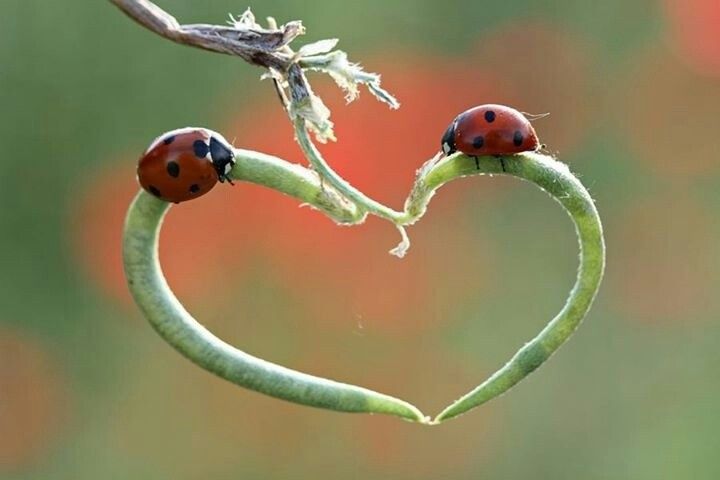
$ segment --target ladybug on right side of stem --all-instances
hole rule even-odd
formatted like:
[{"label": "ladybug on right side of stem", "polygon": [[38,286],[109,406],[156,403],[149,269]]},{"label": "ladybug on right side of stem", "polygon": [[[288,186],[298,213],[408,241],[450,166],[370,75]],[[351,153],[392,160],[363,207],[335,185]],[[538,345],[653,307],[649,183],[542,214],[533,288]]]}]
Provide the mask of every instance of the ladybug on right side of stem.
[{"label": "ladybug on right side of stem", "polygon": [[446,156],[458,151],[473,157],[485,155],[503,155],[529,151],[535,151],[541,148],[537,135],[528,118],[520,112],[507,106],[496,104],[485,104],[467,110],[456,117],[447,129],[441,140],[442,150]]}]

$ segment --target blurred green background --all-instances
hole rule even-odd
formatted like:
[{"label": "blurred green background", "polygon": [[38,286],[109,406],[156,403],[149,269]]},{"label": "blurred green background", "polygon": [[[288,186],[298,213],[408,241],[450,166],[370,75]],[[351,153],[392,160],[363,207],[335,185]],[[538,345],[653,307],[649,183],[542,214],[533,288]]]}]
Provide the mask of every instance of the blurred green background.
[{"label": "blurred green background", "polygon": [[[720,312],[720,169],[718,158],[720,95],[720,3],[715,0],[392,0],[337,1],[263,0],[250,4],[258,18],[303,19],[309,33],[297,43],[337,36],[352,59],[383,75],[384,85],[404,103],[398,112],[389,111],[366,94],[348,107],[330,81],[315,74],[310,79],[333,111],[339,143],[322,148],[333,165],[363,191],[400,208],[418,166],[437,151],[441,133],[455,114],[477,103],[504,102],[526,112],[552,114],[534,125],[542,141],[578,174],[596,199],[606,227],[609,265],[600,295],[584,326],[554,359],[510,393],[458,420],[429,429],[390,418],[339,414],[295,406],[234,387],[198,369],[164,344],[135,309],[123,284],[119,248],[123,214],[136,189],[134,173],[136,158],[155,136],[174,128],[198,124],[218,130],[238,146],[303,161],[270,84],[259,80],[260,71],[235,59],[173,44],[140,28],[106,1],[0,1],[0,135],[5,152],[0,163],[0,266],[0,479],[164,478],[185,479],[283,478],[466,479],[477,478],[632,479],[719,478]],[[252,185],[222,186],[208,196],[170,211],[160,251],[170,282],[194,314],[217,334],[246,350],[279,363],[402,396],[432,414],[495,370],[560,308],[573,281],[577,255],[572,223],[555,203],[534,187],[506,178],[476,178],[456,182],[440,191],[423,221],[410,230],[414,245],[405,261],[385,254],[397,242],[396,230],[375,218],[356,228],[341,228],[294,201]],[[228,12],[241,13],[248,5],[228,0],[157,2],[184,23],[222,23]]]}]

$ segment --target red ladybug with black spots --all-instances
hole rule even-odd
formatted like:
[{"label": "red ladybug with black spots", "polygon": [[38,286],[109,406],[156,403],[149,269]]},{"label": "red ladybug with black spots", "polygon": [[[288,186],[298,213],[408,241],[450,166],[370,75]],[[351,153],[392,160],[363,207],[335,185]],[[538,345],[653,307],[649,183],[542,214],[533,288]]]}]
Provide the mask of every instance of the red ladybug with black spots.
[{"label": "red ladybug with black spots", "polygon": [[449,126],[442,138],[441,143],[443,152],[448,155],[458,151],[470,156],[511,154],[521,152],[538,150],[541,146],[535,131],[530,122],[521,112],[506,106],[495,104],[487,104],[474,107],[458,115]]},{"label": "red ladybug with black spots", "polygon": [[218,181],[223,182],[227,180],[231,183],[227,176],[235,163],[232,147],[222,135],[204,128],[187,127],[166,133],[154,140],[139,161],[137,172],[138,180],[143,189],[165,201],[178,203],[196,198],[210,191]]}]

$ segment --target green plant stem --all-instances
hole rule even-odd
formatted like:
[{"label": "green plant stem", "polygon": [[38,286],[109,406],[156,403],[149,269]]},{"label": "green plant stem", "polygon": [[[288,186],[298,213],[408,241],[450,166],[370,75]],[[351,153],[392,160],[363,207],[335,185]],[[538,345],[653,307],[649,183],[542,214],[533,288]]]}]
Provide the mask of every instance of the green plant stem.
[{"label": "green plant stem", "polygon": [[125,270],[130,290],[136,302],[153,327],[170,345],[199,366],[227,380],[246,388],[289,401],[315,407],[346,412],[376,413],[392,415],[416,422],[427,422],[426,417],[416,408],[407,402],[363,388],[309,375],[280,366],[252,356],[220,340],[195,320],[172,293],[162,273],[158,259],[158,238],[162,221],[170,205],[142,191],[136,197],[129,210],[124,228],[123,253]]},{"label": "green plant stem", "polygon": [[574,332],[589,310],[601,283],[605,262],[605,247],[600,218],[589,193],[565,165],[547,156],[535,153],[523,153],[499,158],[491,157],[480,157],[476,168],[475,159],[459,154],[454,155],[435,163],[429,163],[421,170],[415,186],[406,204],[406,209],[411,216],[419,217],[425,212],[428,202],[437,189],[452,179],[475,174],[507,174],[533,183],[548,193],[561,204],[574,222],[580,246],[580,262],[576,282],[563,308],[538,335],[523,346],[507,364],[493,374],[479,386],[443,410],[432,423],[439,423],[462,414],[504,393],[544,363]]},{"label": "green plant stem", "polygon": [[305,122],[300,116],[294,119],[296,138],[306,157],[310,162],[313,168],[318,174],[329,182],[335,189],[360,207],[369,212],[386,219],[398,225],[403,225],[405,217],[404,212],[398,212],[369,197],[354,187],[340,176],[329,166],[311,140],[305,126]]},{"label": "green plant stem", "polygon": [[339,224],[358,224],[363,222],[367,216],[365,211],[356,204],[339,194],[334,188],[323,183],[317,174],[300,165],[291,163],[273,156],[249,150],[235,149],[234,154],[237,163],[229,175],[232,180],[245,181],[265,186],[295,198],[320,211]]},{"label": "green plant stem", "polygon": [[305,120],[298,115],[293,121],[295,129],[296,138],[304,154],[313,168],[321,177],[325,179],[339,192],[357,205],[361,209],[390,221],[395,225],[401,236],[401,241],[397,246],[390,250],[391,254],[400,258],[404,257],[410,246],[410,241],[404,227],[405,224],[412,223],[405,212],[396,211],[369,197],[354,187],[334,171],[324,159],[311,140],[305,125]]}]

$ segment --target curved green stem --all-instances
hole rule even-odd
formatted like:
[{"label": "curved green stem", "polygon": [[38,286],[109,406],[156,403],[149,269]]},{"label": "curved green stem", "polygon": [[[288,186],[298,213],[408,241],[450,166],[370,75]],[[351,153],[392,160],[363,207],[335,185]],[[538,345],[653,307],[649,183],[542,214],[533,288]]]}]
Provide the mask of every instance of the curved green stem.
[{"label": "curved green stem", "polygon": [[391,249],[390,253],[401,258],[405,255],[411,244],[403,225],[411,223],[405,212],[396,211],[369,197],[354,187],[334,171],[324,159],[310,138],[305,125],[305,120],[298,116],[293,121],[295,129],[296,138],[304,154],[311,164],[313,168],[321,177],[325,179],[340,193],[352,201],[363,210],[388,220],[395,224],[401,236],[401,241],[395,248]]},{"label": "curved green stem", "polygon": [[322,212],[339,224],[358,224],[363,222],[367,215],[360,207],[337,192],[334,188],[324,185],[317,174],[300,165],[291,163],[273,156],[249,150],[235,149],[234,153],[236,164],[228,176],[233,180],[246,181],[268,187],[295,198]]},{"label": "curved green stem", "polygon": [[363,388],[301,373],[257,358],[235,348],[217,338],[190,315],[171,291],[162,273],[158,259],[158,237],[163,218],[169,208],[169,204],[141,191],[134,200],[128,212],[124,229],[123,252],[125,270],[130,290],[136,302],[157,332],[173,347],[199,366],[225,379],[244,387],[272,396],[300,404],[337,411],[387,414],[422,423],[428,421],[417,408],[401,400]]},{"label": "curved green stem", "polygon": [[437,162],[430,162],[421,170],[415,186],[406,204],[406,211],[415,218],[423,214],[431,197],[438,188],[454,178],[476,174],[508,174],[533,183],[548,193],[563,206],[575,224],[580,248],[580,262],[576,282],[563,309],[547,325],[538,335],[523,346],[506,365],[493,374],[479,386],[446,408],[434,419],[435,424],[462,414],[504,393],[544,363],[572,334],[586,315],[596,295],[603,275],[605,262],[605,247],[600,218],[590,195],[576,177],[572,175],[567,166],[545,155],[534,153],[523,153],[517,155],[498,157],[480,157],[476,166],[475,159],[459,154],[454,155]]},{"label": "curved green stem", "polygon": [[311,140],[305,126],[305,121],[300,117],[296,117],[294,123],[296,138],[304,153],[310,162],[314,170],[322,177],[328,180],[330,184],[345,196],[367,211],[388,220],[398,225],[402,225],[405,218],[404,212],[399,212],[392,209],[377,201],[372,199],[357,189],[339,175],[329,166]]},{"label": "curved green stem", "polygon": [[293,122],[295,126],[295,135],[300,147],[315,171],[328,181],[334,187],[341,193],[354,202],[369,212],[397,224],[401,223],[405,213],[396,211],[369,197],[353,186],[346,180],[336,173],[327,163],[320,152],[310,138],[305,127],[305,120],[298,116]]}]

